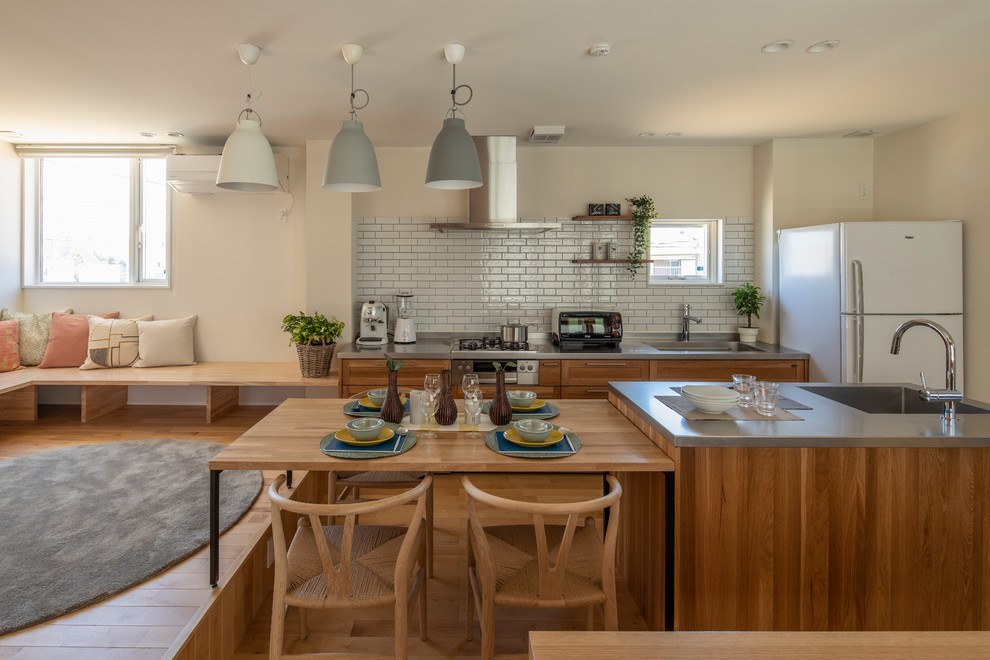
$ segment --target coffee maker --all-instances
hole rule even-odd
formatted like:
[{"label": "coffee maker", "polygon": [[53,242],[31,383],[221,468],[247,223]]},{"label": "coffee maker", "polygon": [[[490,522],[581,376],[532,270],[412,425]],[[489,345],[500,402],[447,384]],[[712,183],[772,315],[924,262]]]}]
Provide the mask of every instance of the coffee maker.
[{"label": "coffee maker", "polygon": [[412,312],[412,304],[413,294],[404,291],[396,294],[397,316],[394,332],[393,342],[397,344],[411,344],[416,342],[416,336],[415,323],[411,316]]},{"label": "coffee maker", "polygon": [[359,336],[354,343],[364,346],[382,346],[388,344],[387,329],[387,307],[382,303],[371,300],[362,304],[360,316]]}]

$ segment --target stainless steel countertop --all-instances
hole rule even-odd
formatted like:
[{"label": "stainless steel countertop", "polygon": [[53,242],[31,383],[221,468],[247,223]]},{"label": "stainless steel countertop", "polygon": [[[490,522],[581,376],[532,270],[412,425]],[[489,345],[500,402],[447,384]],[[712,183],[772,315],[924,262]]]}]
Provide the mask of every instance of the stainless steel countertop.
[{"label": "stainless steel countertop", "polygon": [[[442,343],[446,337],[420,336],[415,344],[389,344],[385,347],[364,347],[352,343],[338,346],[337,357],[347,359],[382,359],[385,353],[407,357],[415,356],[422,359],[482,359],[505,360],[528,359],[590,359],[606,357],[619,357],[623,359],[724,360],[808,359],[808,354],[772,344],[758,342],[754,345],[760,351],[747,351],[733,352],[718,351],[701,353],[680,351],[661,351],[647,345],[644,341],[669,341],[677,338],[673,335],[640,336],[625,338],[616,349],[564,349],[553,343],[547,334],[535,335],[531,333],[531,343],[537,347],[537,352],[498,351],[455,351],[451,353],[449,348]],[[735,336],[696,334],[696,340],[730,341],[735,340]]]},{"label": "stainless steel countertop", "polygon": [[[669,388],[692,383],[670,382],[609,382],[609,389],[623,402],[636,411],[643,420],[677,447],[990,447],[990,414],[960,414],[952,426],[942,423],[940,416],[932,414],[873,414],[862,412],[801,389],[802,386],[833,386],[837,383],[780,383],[780,395],[811,407],[811,410],[792,410],[801,420],[781,421],[689,421],[654,397],[677,395]],[[964,399],[966,403],[989,410],[990,404]],[[865,387],[878,384],[867,383],[853,386]],[[919,386],[903,383],[911,388]]]}]

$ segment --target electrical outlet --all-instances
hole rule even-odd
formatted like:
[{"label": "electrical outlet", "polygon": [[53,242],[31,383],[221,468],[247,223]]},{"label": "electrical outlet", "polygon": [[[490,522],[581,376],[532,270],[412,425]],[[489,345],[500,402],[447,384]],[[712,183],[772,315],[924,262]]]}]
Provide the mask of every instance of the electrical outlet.
[{"label": "electrical outlet", "polygon": [[279,214],[278,223],[281,224],[285,224],[287,221],[287,216],[288,210],[283,208],[279,210]]},{"label": "electrical outlet", "polygon": [[859,183],[859,200],[868,200],[872,198],[872,185],[869,183]]}]

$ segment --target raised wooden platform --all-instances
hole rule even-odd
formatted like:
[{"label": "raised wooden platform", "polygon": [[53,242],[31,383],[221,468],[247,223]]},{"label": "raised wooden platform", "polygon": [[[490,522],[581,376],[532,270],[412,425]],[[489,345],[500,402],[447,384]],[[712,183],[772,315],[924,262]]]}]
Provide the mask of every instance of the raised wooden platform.
[{"label": "raised wooden platform", "polygon": [[336,396],[338,374],[334,370],[325,378],[303,378],[297,362],[205,362],[189,366],[84,370],[73,368],[59,368],[43,369],[31,367],[0,374],[0,421],[32,421],[37,419],[37,386],[81,386],[81,421],[86,422],[100,417],[127,404],[127,386],[200,386],[206,389],[206,422],[214,422],[237,406],[241,387],[305,387],[307,396]]}]

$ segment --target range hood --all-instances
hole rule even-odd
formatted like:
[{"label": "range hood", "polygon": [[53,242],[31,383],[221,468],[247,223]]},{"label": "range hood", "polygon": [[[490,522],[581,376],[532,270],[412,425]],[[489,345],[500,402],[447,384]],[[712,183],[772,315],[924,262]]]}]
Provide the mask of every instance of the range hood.
[{"label": "range hood", "polygon": [[482,170],[482,186],[470,190],[468,222],[435,223],[430,226],[440,231],[463,230],[522,230],[543,232],[562,228],[560,222],[524,221],[517,216],[517,183],[516,136],[476,136],[472,138],[477,148]]}]

